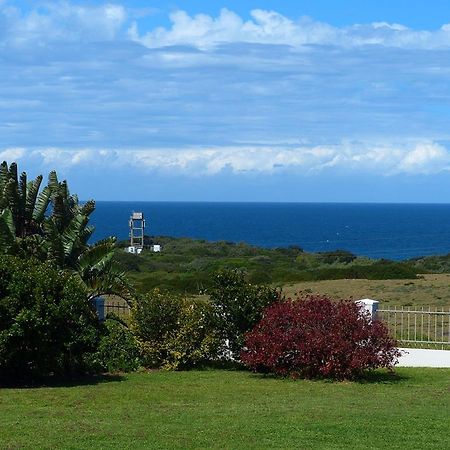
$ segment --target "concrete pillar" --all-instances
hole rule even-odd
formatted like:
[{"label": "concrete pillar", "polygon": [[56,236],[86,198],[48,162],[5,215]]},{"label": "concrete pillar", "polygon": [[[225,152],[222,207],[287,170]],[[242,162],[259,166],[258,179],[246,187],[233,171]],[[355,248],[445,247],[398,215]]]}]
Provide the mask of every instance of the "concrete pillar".
[{"label": "concrete pillar", "polygon": [[361,307],[361,309],[369,314],[372,320],[376,320],[379,303],[379,301],[371,299],[362,299],[355,302],[357,304]]}]

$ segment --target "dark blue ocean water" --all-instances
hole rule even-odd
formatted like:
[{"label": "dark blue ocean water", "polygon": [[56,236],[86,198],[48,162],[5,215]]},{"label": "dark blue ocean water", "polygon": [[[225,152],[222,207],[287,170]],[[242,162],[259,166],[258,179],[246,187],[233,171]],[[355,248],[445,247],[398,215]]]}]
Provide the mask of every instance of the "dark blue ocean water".
[{"label": "dark blue ocean water", "polygon": [[425,255],[450,253],[450,205],[398,204],[344,204],[270,203],[216,203],[138,202],[98,202],[92,223],[96,226],[95,240],[114,234],[120,239],[128,239],[128,219],[132,211],[143,211],[147,220],[146,234],[244,242],[259,246],[272,247],[282,247],[297,245],[309,251],[325,251],[337,249],[345,249],[360,255],[378,258],[403,259]]}]

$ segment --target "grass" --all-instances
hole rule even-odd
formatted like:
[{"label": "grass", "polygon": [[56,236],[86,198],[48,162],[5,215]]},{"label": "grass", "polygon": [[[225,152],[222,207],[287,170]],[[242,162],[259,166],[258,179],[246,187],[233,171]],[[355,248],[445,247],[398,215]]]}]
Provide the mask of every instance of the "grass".
[{"label": "grass", "polygon": [[106,378],[84,384],[23,389],[0,389],[0,447],[5,449],[28,448],[103,448],[168,448],[286,448],[319,449],[378,448],[447,449],[450,418],[450,369],[398,369],[395,376],[379,373],[364,382],[291,381],[258,376],[247,372],[208,370],[204,371],[136,373],[119,378]]},{"label": "grass", "polygon": [[292,296],[297,292],[328,295],[334,298],[352,298],[356,299],[369,298],[380,300],[380,307],[401,306],[415,308],[425,307],[429,306],[450,309],[450,274],[427,274],[418,279],[408,280],[365,280],[361,279],[339,280],[329,280],[312,282],[290,283],[283,286],[283,290],[287,296]]}]

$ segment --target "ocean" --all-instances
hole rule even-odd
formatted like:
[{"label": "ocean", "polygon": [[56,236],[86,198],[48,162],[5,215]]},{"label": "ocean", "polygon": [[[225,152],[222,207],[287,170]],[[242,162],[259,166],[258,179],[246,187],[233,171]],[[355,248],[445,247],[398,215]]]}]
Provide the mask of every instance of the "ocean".
[{"label": "ocean", "polygon": [[92,222],[96,228],[94,240],[113,235],[121,239],[128,239],[128,220],[132,211],[141,211],[145,213],[147,227],[146,234],[196,238],[214,241],[220,240],[236,242],[245,242],[253,245],[272,248],[296,245],[307,251],[317,252],[344,249],[361,256],[399,260],[427,255],[446,254],[450,252],[450,204],[377,204],[285,203],[223,203],[169,202],[97,202],[97,207],[92,217]]}]

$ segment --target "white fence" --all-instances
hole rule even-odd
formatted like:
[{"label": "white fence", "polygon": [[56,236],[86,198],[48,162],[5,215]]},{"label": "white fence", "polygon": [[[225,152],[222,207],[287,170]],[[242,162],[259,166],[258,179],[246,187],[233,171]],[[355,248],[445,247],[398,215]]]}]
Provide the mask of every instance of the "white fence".
[{"label": "white fence", "polygon": [[382,320],[388,327],[393,335],[399,342],[408,346],[431,348],[450,349],[450,309],[446,310],[442,308],[428,308],[414,309],[402,307],[394,307],[392,308],[380,308],[377,312],[377,319]]},{"label": "white fence", "polygon": [[407,367],[423,367],[450,368],[450,309],[428,308],[414,309],[402,307],[384,308],[379,308],[379,302],[371,299],[364,299],[356,302],[375,320],[381,320],[390,328],[391,333],[404,348],[399,348],[401,355],[398,361],[398,366]]}]

